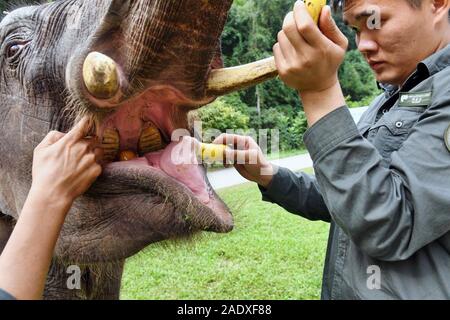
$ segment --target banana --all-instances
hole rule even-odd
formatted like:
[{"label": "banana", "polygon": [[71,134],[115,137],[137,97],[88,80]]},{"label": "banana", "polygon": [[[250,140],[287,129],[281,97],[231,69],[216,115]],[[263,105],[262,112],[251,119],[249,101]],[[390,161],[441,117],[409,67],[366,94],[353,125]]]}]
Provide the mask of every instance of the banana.
[{"label": "banana", "polygon": [[126,161],[130,161],[136,159],[137,157],[136,153],[135,153],[132,151],[122,151],[119,155],[119,159],[121,162]]},{"label": "banana", "polygon": [[306,0],[305,3],[306,6],[309,13],[313,19],[316,24],[318,23],[321,11],[322,11],[322,9],[326,4],[326,0]]},{"label": "banana", "polygon": [[227,147],[226,145],[222,145],[212,144],[201,143],[200,154],[202,161],[206,163],[223,163],[225,158],[225,154]]}]

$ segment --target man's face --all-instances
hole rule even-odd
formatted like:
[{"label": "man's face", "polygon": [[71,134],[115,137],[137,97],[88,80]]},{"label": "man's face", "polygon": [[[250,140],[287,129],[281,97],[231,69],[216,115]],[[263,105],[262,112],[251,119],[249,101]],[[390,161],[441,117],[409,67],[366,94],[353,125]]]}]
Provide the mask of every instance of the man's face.
[{"label": "man's face", "polygon": [[344,21],[357,32],[357,43],[358,47],[375,73],[378,82],[402,85],[415,70],[418,63],[438,50],[439,42],[439,36],[435,30],[434,18],[431,8],[431,2],[427,0],[423,1],[421,8],[414,8],[405,0],[356,0],[349,3],[345,9],[344,16]]}]

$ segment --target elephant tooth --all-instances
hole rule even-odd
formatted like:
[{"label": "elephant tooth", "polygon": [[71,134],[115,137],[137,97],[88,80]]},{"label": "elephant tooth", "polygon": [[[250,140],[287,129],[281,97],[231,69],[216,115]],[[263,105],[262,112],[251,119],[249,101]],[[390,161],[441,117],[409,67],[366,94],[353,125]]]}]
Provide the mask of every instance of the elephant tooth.
[{"label": "elephant tooth", "polygon": [[102,144],[102,148],[104,151],[104,160],[110,162],[114,161],[117,157],[119,151],[120,145],[120,139],[118,131],[114,129],[109,128],[104,131],[103,136]]},{"label": "elephant tooth", "polygon": [[160,150],[164,148],[164,144],[163,139],[159,130],[156,126],[150,125],[142,131],[139,141],[139,153],[142,155]]}]

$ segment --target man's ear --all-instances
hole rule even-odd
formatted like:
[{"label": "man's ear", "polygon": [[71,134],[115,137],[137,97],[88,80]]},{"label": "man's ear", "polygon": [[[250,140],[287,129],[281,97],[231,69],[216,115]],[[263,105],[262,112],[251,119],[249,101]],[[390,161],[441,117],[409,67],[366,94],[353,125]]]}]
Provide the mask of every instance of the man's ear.
[{"label": "man's ear", "polygon": [[431,2],[433,14],[435,15],[436,19],[436,23],[438,23],[442,21],[449,22],[450,2],[450,0],[432,0]]}]

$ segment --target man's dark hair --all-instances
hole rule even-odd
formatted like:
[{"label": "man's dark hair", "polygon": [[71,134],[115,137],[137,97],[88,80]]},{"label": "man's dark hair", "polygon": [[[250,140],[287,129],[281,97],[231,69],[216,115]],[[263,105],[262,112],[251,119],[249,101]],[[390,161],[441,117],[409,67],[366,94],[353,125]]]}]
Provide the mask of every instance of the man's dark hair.
[{"label": "man's dark hair", "polygon": [[[344,10],[346,8],[343,8],[355,0],[335,0],[333,1],[332,2],[332,6],[334,5],[336,10],[339,10],[339,6],[341,10]],[[404,0],[407,1],[410,5],[410,6],[416,9],[421,8],[422,2],[422,0]],[[450,10],[449,12],[449,22],[450,20]]]},{"label": "man's dark hair", "polygon": [[[422,3],[422,0],[405,0],[414,8],[420,8]],[[345,5],[347,5],[353,2],[355,0],[345,0]]]}]

